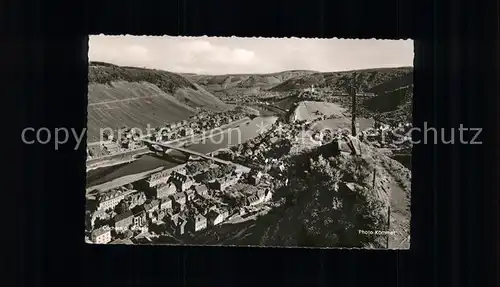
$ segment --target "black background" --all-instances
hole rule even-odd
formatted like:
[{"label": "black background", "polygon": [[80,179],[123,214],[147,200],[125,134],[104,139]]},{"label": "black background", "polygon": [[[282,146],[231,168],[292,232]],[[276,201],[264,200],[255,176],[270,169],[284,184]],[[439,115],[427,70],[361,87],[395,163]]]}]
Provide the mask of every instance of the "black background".
[{"label": "black background", "polygon": [[[2,237],[18,244],[6,245],[13,257],[5,257],[7,273],[19,275],[17,284],[4,286],[177,286],[258,286],[263,285],[314,286],[486,286],[499,280],[493,274],[498,268],[498,110],[498,2],[482,8],[477,3],[434,1],[243,1],[185,0],[156,2],[140,1],[37,1],[3,2],[7,15],[2,17],[2,44],[5,51],[3,79],[8,81],[2,86],[17,110],[11,111],[10,102],[4,102],[4,112],[12,122],[12,113],[19,118],[11,140],[4,140],[17,146],[16,153],[6,152],[7,177],[14,185],[3,188],[6,195],[21,195],[18,202],[4,202],[3,206],[13,206],[13,211],[3,211],[3,219],[15,225],[13,230],[3,226]],[[429,126],[447,128],[463,126],[484,128],[480,138],[484,145],[415,145],[413,163],[411,251],[322,250],[304,249],[142,246],[94,246],[84,244],[85,146],[74,152],[72,142],[55,151],[52,145],[23,145],[19,134],[24,127],[73,128],[78,131],[86,126],[87,84],[87,34],[110,34],[210,36],[321,37],[400,39],[415,39],[414,126],[422,126],[425,120]]]}]

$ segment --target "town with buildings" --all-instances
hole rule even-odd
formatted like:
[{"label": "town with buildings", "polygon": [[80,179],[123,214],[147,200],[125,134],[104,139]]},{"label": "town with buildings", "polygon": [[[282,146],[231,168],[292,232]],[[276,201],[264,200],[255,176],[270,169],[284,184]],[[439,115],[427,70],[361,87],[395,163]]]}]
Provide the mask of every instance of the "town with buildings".
[{"label": "town with buildings", "polygon": [[[201,63],[185,66],[177,65],[154,67],[123,65],[89,57],[89,63],[85,240],[92,244],[152,244],[268,246],[394,248],[407,249],[410,245],[412,122],[413,70],[411,65],[395,67],[373,64],[368,69],[357,66],[338,68],[337,61],[318,59],[305,63],[344,40],[289,39],[295,53],[275,53],[274,58],[294,55],[285,62],[296,63],[296,67],[279,68],[283,63],[249,65],[258,45],[267,51],[278,44],[277,39],[202,38],[198,39],[169,37],[158,40],[185,45],[181,52],[195,53],[172,61],[192,59]],[[224,41],[237,43],[233,52],[224,65],[239,57],[249,63],[232,65],[241,72],[235,73],[220,64],[208,67],[212,60],[208,49],[217,49]],[[350,58],[356,59],[375,51],[385,52],[370,42],[344,42],[357,47],[351,53],[366,52]],[[412,51],[407,50],[407,63],[412,63]],[[321,47],[316,54],[308,51],[316,46]],[[141,45],[148,46],[147,36]],[[302,50],[303,57],[294,56]],[[120,42],[121,36],[112,40]],[[243,46],[255,40],[253,45]]]},{"label": "town with buildings", "polygon": [[[283,202],[273,198],[274,191],[288,184],[286,171],[289,167],[287,157],[302,152],[295,147],[305,148],[304,144],[297,145],[298,141],[309,140],[315,148],[333,143],[340,143],[349,136],[346,132],[312,131],[309,127],[320,121],[335,118],[318,113],[313,120],[298,120],[290,124],[280,119],[275,122],[268,131],[241,144],[216,151],[212,155],[230,163],[226,165],[204,159],[190,160],[184,164],[152,174],[145,178],[110,190],[94,194],[88,198],[86,218],[87,240],[94,243],[125,243],[132,244],[161,242],[166,243],[179,243],[215,226],[236,221],[240,222],[255,215],[262,214]],[[411,127],[410,123],[394,127],[376,123],[370,132],[363,132],[361,136],[373,142],[377,147],[408,148],[408,140],[394,143],[397,139],[388,132],[400,129],[407,132]],[[344,147],[339,144],[339,149],[351,154],[359,154],[363,152],[348,140]],[[185,126],[196,128],[199,126],[186,122],[170,125],[173,129]],[[161,130],[150,136],[158,141],[166,140]],[[308,135],[303,135],[303,131],[310,131]]]},{"label": "town with buildings", "polygon": [[160,236],[176,238],[182,238],[223,223],[234,218],[257,213],[263,209],[272,200],[274,179],[267,174],[235,164],[227,165],[220,165],[204,161],[192,161],[174,169],[162,171],[151,175],[145,179],[96,195],[93,199],[89,199],[87,206],[86,223],[88,232],[87,239],[94,243],[135,242],[142,239],[153,241]]}]

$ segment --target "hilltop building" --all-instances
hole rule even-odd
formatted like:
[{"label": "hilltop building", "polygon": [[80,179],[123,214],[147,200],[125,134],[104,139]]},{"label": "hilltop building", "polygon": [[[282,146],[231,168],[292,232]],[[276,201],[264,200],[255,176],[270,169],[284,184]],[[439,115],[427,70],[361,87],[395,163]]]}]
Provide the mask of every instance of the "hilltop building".
[{"label": "hilltop building", "polygon": [[178,188],[174,185],[176,184],[169,182],[171,183],[161,183],[156,186],[153,188],[151,193],[154,197],[159,199],[167,197],[176,193],[177,189]]},{"label": "hilltop building", "polygon": [[177,214],[172,215],[171,219],[171,223],[174,228],[176,234],[182,235],[185,233],[186,225],[188,222],[184,217],[177,213]]}]

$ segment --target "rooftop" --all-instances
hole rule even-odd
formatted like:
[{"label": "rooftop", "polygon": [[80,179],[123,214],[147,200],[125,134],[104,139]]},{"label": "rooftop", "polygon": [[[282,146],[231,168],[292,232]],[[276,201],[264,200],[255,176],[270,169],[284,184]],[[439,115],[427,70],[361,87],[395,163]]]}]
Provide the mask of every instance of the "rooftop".
[{"label": "rooftop", "polygon": [[118,189],[114,189],[104,194],[102,194],[99,196],[99,200],[101,201],[105,201],[113,199],[123,194],[123,191]]},{"label": "rooftop", "polygon": [[158,206],[159,202],[158,200],[154,200],[146,204],[144,204],[144,210],[148,211],[153,209]]},{"label": "rooftop", "polygon": [[250,202],[255,202],[259,200],[259,199],[256,195],[252,195],[250,196],[246,199]]},{"label": "rooftop", "polygon": [[146,206],[140,205],[138,205],[134,207],[131,211],[133,215],[138,215],[142,213],[144,211],[145,207]]},{"label": "rooftop", "polygon": [[133,216],[132,212],[130,211],[126,211],[126,212],[119,214],[114,217],[114,221],[117,222],[118,222]]},{"label": "rooftop", "polygon": [[185,194],[181,192],[177,192],[179,193],[176,193],[173,195],[172,196],[174,200],[177,200],[185,197]]},{"label": "rooftop", "polygon": [[104,226],[102,227],[101,227],[97,229],[95,229],[92,233],[93,236],[99,236],[104,234],[110,232],[110,230],[109,226]]},{"label": "rooftop", "polygon": [[194,187],[195,191],[199,192],[203,192],[208,190],[207,186],[205,185],[198,185]]},{"label": "rooftop", "polygon": [[212,210],[208,212],[206,218],[210,219],[214,219],[218,217],[221,213],[221,212],[216,210]]},{"label": "rooftop", "polygon": [[184,182],[188,180],[188,177],[186,175],[179,173],[181,172],[175,171],[173,173],[172,171],[171,177],[172,175],[172,179],[177,179],[181,181],[182,182]]},{"label": "rooftop", "polygon": [[201,214],[199,214],[199,213],[195,215],[194,218],[196,221],[203,221],[207,219],[206,217]]},{"label": "rooftop", "polygon": [[171,199],[167,197],[165,198],[163,198],[159,201],[162,203],[168,202],[172,200]]}]

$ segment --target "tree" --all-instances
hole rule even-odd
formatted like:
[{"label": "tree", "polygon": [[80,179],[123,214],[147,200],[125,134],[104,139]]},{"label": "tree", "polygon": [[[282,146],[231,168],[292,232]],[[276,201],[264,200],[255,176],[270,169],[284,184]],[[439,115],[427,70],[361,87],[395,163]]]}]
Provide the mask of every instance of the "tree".
[{"label": "tree", "polygon": [[[364,174],[364,160],[340,159],[332,157],[327,159],[320,155],[315,159],[310,159],[310,173],[308,178],[291,178],[296,182],[303,182],[302,186],[295,184],[290,185],[299,187],[295,192],[295,198],[301,195],[306,203],[308,218],[301,222],[305,225],[298,235],[301,244],[309,244],[327,246],[360,247],[374,243],[375,237],[369,234],[361,234],[358,230],[382,230],[384,225],[383,204],[376,198],[370,197],[369,189],[360,184],[353,190],[339,189],[339,183],[344,179],[346,174],[351,174],[353,168],[357,166],[359,174]],[[287,201],[295,202],[289,194]]]}]

